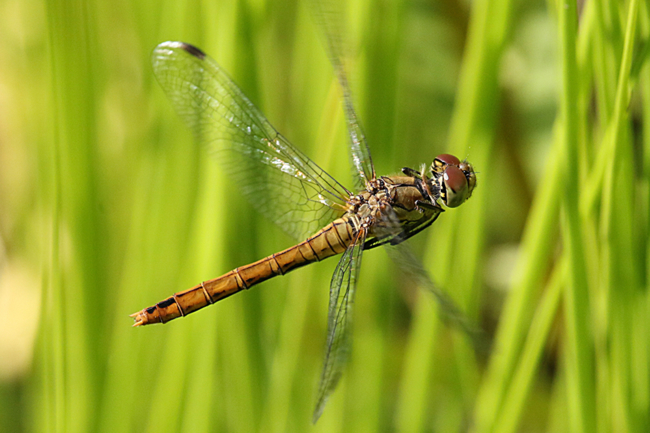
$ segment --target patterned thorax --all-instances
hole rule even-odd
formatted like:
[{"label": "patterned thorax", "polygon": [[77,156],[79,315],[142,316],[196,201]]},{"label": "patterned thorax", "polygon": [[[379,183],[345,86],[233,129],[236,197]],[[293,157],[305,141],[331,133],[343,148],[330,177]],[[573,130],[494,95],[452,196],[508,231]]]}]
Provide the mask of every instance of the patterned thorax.
[{"label": "patterned thorax", "polygon": [[431,224],[446,207],[457,207],[470,197],[476,185],[476,177],[471,165],[465,161],[461,161],[453,155],[443,154],[435,158],[428,172],[424,166],[420,172],[410,168],[401,169],[405,176],[384,176],[367,182],[366,189],[348,200],[348,209],[344,217],[355,233],[364,228],[370,228],[369,235],[372,238],[366,246],[368,248],[383,244],[387,238],[392,238],[391,243],[399,242],[412,236]]}]

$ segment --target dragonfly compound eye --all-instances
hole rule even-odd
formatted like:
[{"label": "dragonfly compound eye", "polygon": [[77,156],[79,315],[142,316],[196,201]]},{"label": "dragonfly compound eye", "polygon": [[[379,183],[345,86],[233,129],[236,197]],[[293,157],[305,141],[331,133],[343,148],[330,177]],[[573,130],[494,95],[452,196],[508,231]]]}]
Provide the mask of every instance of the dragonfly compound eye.
[{"label": "dragonfly compound eye", "polygon": [[450,165],[445,170],[443,174],[443,184],[446,191],[445,202],[445,206],[452,208],[461,205],[469,196],[471,194],[469,181],[464,172],[456,166]]},{"label": "dragonfly compound eye", "polygon": [[453,155],[449,154],[440,154],[442,155],[438,155],[435,159],[445,164],[450,165],[459,166],[460,162],[458,158]]},{"label": "dragonfly compound eye", "polygon": [[438,173],[444,171],[445,167],[450,166],[459,166],[460,162],[458,158],[452,155],[448,154],[441,154],[436,157],[433,162],[431,168],[433,173],[437,172]]}]

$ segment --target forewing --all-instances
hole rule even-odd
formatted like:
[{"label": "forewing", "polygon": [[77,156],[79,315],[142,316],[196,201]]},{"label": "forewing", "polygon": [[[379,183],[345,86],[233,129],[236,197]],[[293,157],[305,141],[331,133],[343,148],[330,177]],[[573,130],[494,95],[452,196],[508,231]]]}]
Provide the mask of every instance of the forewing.
[{"label": "forewing", "polygon": [[197,48],[181,42],[164,42],[154,49],[152,63],[156,77],[177,111],[201,142],[209,149],[223,169],[240,188],[243,194],[255,208],[279,225],[286,232],[297,239],[303,239],[342,214],[349,191],[279,134],[214,60],[210,58]]},{"label": "forewing", "polygon": [[350,157],[353,170],[353,177],[358,190],[364,189],[366,182],[375,178],[376,176],[369,148],[355,111],[352,100],[352,96],[345,68],[345,59],[343,47],[343,28],[345,21],[342,9],[343,2],[339,1],[311,0],[311,6],[314,12],[315,19],[323,34],[329,58],[334,68],[335,73],[342,88],[344,109],[348,129],[350,136]]},{"label": "forewing", "polygon": [[317,398],[316,405],[313,415],[314,424],[321,415],[328,398],[338,383],[347,360],[350,348],[350,332],[352,317],[352,312],[356,283],[360,268],[364,242],[367,234],[366,229],[361,229],[355,240],[343,254],[336,268],[331,281],[328,317],[328,332],[325,358]]}]

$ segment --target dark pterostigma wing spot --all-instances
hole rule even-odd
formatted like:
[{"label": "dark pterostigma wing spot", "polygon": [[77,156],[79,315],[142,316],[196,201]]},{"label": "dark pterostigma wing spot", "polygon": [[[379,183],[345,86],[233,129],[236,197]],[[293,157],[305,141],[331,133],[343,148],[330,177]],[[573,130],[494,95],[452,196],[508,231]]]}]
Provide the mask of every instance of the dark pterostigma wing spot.
[{"label": "dark pterostigma wing spot", "polygon": [[206,54],[198,48],[190,44],[185,43],[181,42],[179,46],[190,54],[202,60],[206,57]]},{"label": "dark pterostigma wing spot", "polygon": [[182,42],[168,41],[159,45],[152,53],[152,63],[155,75],[177,112],[190,128],[196,137],[210,152],[233,182],[239,185],[242,193],[258,211],[268,217],[294,238],[303,240],[344,213],[350,192],[277,132],[264,116],[243,93],[214,60],[197,48]]}]

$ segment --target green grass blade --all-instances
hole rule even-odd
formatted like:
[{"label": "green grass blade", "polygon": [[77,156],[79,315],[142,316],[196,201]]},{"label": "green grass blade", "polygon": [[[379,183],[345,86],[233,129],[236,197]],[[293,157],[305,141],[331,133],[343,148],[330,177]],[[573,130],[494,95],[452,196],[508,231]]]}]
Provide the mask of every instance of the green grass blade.
[{"label": "green grass blade", "polygon": [[578,92],[578,72],[576,58],[577,12],[575,3],[569,2],[558,7],[562,70],[562,88],[560,102],[562,121],[561,126],[564,148],[563,155],[565,160],[564,173],[565,190],[564,190],[562,219],[563,239],[569,267],[568,282],[564,295],[567,326],[566,362],[567,366],[567,387],[571,430],[577,432],[586,432],[595,431],[596,421],[593,369],[593,350],[589,333],[589,304],[588,287],[584,257],[580,217],[578,209],[578,190],[579,180],[577,174],[579,169],[578,154],[578,122],[580,121],[576,104]]}]

